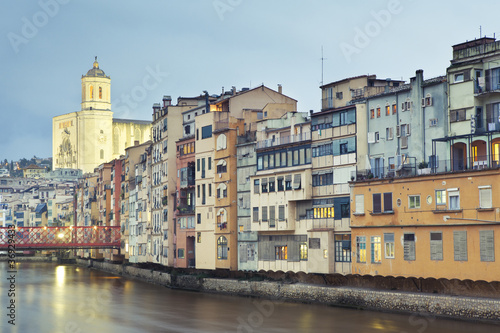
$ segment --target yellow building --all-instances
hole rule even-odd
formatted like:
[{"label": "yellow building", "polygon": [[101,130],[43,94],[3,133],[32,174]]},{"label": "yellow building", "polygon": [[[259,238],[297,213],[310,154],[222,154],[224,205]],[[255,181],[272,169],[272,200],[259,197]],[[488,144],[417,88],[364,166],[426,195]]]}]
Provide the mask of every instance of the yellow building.
[{"label": "yellow building", "polygon": [[81,79],[82,95],[81,111],[64,114],[53,118],[53,169],[66,168],[81,169],[84,173],[93,172],[94,168],[103,163],[118,157],[123,154],[126,147],[133,145],[135,141],[143,142],[150,139],[150,121],[119,119],[114,119],[111,109],[111,98],[110,94],[111,80],[99,67],[97,56],[93,66]]},{"label": "yellow building", "polygon": [[500,271],[495,262],[500,258],[500,248],[493,239],[500,233],[500,198],[494,194],[500,181],[500,172],[497,168],[456,173],[436,174],[422,176],[379,180],[377,179],[352,182],[351,205],[353,212],[351,219],[352,247],[352,270],[353,274],[429,278],[464,279],[491,281],[497,281]]},{"label": "yellow building", "polygon": [[40,178],[45,176],[46,174],[47,173],[45,168],[32,164],[23,169],[23,177],[26,178]]}]

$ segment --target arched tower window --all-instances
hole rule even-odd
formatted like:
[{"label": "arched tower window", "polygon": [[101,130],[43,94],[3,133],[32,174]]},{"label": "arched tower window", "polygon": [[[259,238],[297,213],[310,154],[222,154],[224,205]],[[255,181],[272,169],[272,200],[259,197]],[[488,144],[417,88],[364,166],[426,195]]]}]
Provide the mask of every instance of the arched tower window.
[{"label": "arched tower window", "polygon": [[102,99],[102,87],[99,87],[99,99]]},{"label": "arched tower window", "polygon": [[93,99],[93,87],[91,84],[90,89],[90,99]]}]

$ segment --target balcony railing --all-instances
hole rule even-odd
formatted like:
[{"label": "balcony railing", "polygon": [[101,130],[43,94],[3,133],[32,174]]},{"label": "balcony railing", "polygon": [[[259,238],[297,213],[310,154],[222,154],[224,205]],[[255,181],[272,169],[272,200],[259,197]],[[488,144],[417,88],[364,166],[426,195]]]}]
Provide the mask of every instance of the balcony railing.
[{"label": "balcony railing", "polygon": [[311,132],[306,132],[297,135],[293,135],[284,137],[280,137],[264,140],[257,142],[257,149],[259,149],[273,147],[287,144],[301,142],[306,141],[310,141],[311,139]]}]

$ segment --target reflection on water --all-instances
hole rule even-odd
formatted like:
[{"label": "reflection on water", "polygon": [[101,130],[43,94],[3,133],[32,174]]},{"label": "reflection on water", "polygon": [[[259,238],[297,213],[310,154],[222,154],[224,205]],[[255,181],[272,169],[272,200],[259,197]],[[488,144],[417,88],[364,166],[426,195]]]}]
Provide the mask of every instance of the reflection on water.
[{"label": "reflection on water", "polygon": [[[9,325],[5,315],[6,309],[2,312],[1,332],[55,332],[72,333],[95,332],[188,332],[192,333],[205,332],[400,332],[439,333],[491,332],[499,330],[499,326],[447,320],[415,315],[401,315],[306,304],[288,303],[259,299],[225,296],[175,290],[79,267],[59,265],[48,263],[19,263],[16,278],[16,326]],[[0,261],[2,310],[9,301],[4,283],[7,277],[7,264]]]}]

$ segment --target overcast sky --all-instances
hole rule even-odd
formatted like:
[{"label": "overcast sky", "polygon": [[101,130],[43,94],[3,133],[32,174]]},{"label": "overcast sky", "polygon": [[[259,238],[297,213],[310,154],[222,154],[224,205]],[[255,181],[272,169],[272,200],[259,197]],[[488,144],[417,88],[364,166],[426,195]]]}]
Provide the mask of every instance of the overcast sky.
[{"label": "overcast sky", "polygon": [[361,1],[219,0],[183,0],[113,1],[42,0],[38,1],[0,1],[0,51],[2,67],[0,73],[0,159],[15,160],[24,157],[49,157],[52,153],[52,116],[80,110],[81,94],[81,76],[89,70],[96,55],[102,70],[111,77],[113,117],[151,120],[152,104],[161,101],[163,95],[171,95],[174,100],[179,96],[196,96],[207,90],[211,94],[219,94],[222,89],[254,87],[263,83],[274,90],[282,83],[283,93],[298,100],[298,111],[320,110],[322,77],[321,47],[324,59],[323,82],[327,83],[356,75],[375,74],[379,77],[408,80],[419,69],[424,69],[424,79],[444,74],[452,55],[452,45],[479,37],[481,25],[483,35],[500,34],[498,23],[499,4],[497,0],[474,2],[468,1],[439,1],[418,0]]}]

